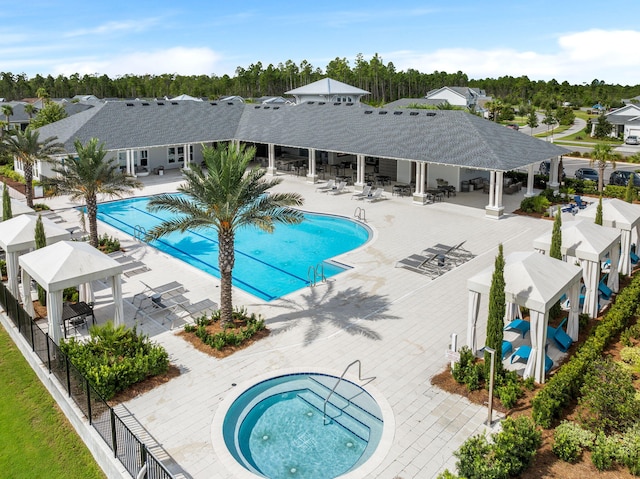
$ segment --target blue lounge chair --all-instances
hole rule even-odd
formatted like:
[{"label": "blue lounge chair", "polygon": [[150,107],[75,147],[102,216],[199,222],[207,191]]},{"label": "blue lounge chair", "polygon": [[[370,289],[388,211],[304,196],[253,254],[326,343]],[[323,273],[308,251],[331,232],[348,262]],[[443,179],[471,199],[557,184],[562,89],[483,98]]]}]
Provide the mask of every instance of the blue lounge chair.
[{"label": "blue lounge chair", "polygon": [[529,321],[526,321],[521,319],[517,319],[512,321],[504,327],[505,331],[511,330],[515,330],[521,333],[524,339],[526,335],[530,329],[530,325]]},{"label": "blue lounge chair", "polygon": [[600,293],[605,300],[609,300],[613,294],[613,291],[607,286],[607,282],[608,274],[603,276],[603,277],[600,281],[598,287]]},{"label": "blue lounge chair", "polygon": [[566,352],[571,346],[573,342],[572,338],[561,328],[566,322],[568,318],[564,318],[558,327],[554,328],[550,326],[547,327],[547,338],[554,340],[556,344],[561,351]]},{"label": "blue lounge chair", "polygon": [[506,359],[504,358],[513,351],[513,346],[511,342],[504,340],[502,342],[502,359]]},{"label": "blue lounge chair", "polygon": [[[515,350],[510,359],[511,364],[516,360],[522,360],[526,362],[529,358],[531,353],[531,347],[526,345],[522,345]],[[545,354],[545,375],[553,366],[553,360],[549,356]]]},{"label": "blue lounge chair", "polygon": [[580,195],[575,195],[574,198],[574,200],[576,204],[579,209],[584,209],[587,207],[587,203],[581,199]]},{"label": "blue lounge chair", "polygon": [[630,254],[630,259],[632,263],[632,264],[636,264],[640,261],[640,257],[637,256],[635,252],[631,251]]}]

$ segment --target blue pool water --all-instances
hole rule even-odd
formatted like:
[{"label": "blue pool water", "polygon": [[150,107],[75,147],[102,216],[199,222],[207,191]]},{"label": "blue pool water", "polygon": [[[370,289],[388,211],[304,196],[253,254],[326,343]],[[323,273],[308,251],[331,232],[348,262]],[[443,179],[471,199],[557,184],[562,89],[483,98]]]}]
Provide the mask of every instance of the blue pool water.
[{"label": "blue pool water", "polygon": [[[270,301],[309,285],[309,268],[321,265],[327,278],[344,271],[348,267],[329,261],[334,257],[359,247],[369,240],[369,230],[361,224],[348,219],[334,216],[305,213],[305,220],[299,225],[276,225],[274,233],[267,233],[252,227],[239,229],[235,238],[235,263],[233,273],[233,285],[266,301]],[[173,233],[151,243],[155,247],[202,270],[219,278],[217,233],[212,229],[181,233]],[[98,206],[98,219],[132,236],[136,227],[147,231],[172,216],[166,211],[151,213],[146,208],[149,198],[143,197],[103,203]]]},{"label": "blue pool water", "polygon": [[351,382],[342,380],[330,398],[324,415],[324,402],[339,379],[333,376],[311,373],[304,373],[276,377],[260,383],[248,389],[235,400],[227,412],[223,424],[223,435],[226,446],[237,461],[251,472],[270,479],[300,478],[311,479],[331,479],[358,467],[371,457],[380,440],[383,425],[380,409],[375,400],[363,389]]}]

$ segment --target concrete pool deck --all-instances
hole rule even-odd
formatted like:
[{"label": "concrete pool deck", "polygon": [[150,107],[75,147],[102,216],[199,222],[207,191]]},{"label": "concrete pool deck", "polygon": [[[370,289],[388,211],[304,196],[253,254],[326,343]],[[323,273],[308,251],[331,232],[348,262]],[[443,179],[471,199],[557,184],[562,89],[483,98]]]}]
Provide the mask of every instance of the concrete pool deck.
[{"label": "concrete pool deck", "polygon": [[[269,337],[221,361],[195,350],[160,321],[144,319],[138,328],[166,347],[173,363],[181,369],[181,375],[165,384],[116,408],[132,424],[177,477],[206,478],[231,478],[238,477],[223,465],[212,444],[212,421],[219,406],[237,386],[274,371],[290,369],[332,371],[339,376],[348,364],[359,358],[365,376],[376,376],[373,387],[388,400],[395,420],[395,433],[389,448],[368,478],[430,478],[445,469],[455,470],[454,452],[469,436],[486,431],[487,409],[431,386],[430,378],[446,367],[445,353],[452,333],[458,333],[458,345],[465,345],[468,303],[467,278],[492,265],[500,242],[506,253],[532,250],[532,239],[551,230],[553,222],[509,214],[519,205],[523,194],[505,196],[505,216],[500,220],[485,218],[486,195],[481,192],[464,193],[427,206],[412,205],[410,197],[396,197],[387,192],[386,200],[373,203],[351,200],[351,194],[329,195],[316,192],[316,185],[306,183],[304,177],[285,175],[278,191],[299,191],[305,198],[304,209],[353,217],[356,207],[364,208],[373,237],[365,246],[336,258],[354,268],[312,288],[305,288],[268,304],[234,288],[234,304],[263,315],[271,332]],[[219,302],[219,280],[100,224],[100,233],[120,237],[131,256],[144,262],[150,270],[123,280],[126,324],[133,325],[135,310],[129,300],[144,289],[142,282],[155,286],[176,280],[183,283],[192,302],[208,298]],[[456,245],[461,242],[476,258],[434,279],[394,266],[398,260],[439,243]],[[181,178],[167,175],[162,178],[146,177],[141,196],[174,191]],[[72,227],[79,218],[63,197],[42,201],[59,211]],[[96,315],[99,322],[109,318],[110,291],[97,291]],[[487,299],[482,302],[479,323],[479,343],[484,339]],[[345,377],[358,380],[355,367]]]}]

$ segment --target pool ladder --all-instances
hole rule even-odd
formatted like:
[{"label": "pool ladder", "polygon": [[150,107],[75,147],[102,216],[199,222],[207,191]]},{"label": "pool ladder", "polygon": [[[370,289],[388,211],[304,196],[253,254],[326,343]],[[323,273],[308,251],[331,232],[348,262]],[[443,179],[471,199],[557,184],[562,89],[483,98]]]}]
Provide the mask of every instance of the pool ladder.
[{"label": "pool ladder", "polygon": [[145,241],[146,233],[146,229],[140,225],[136,225],[133,229],[133,236],[135,240],[143,242]]},{"label": "pool ladder", "polygon": [[366,222],[366,213],[364,208],[357,206],[354,212],[354,218],[355,218],[361,221]]},{"label": "pool ladder", "polygon": [[[358,359],[347,365],[347,366],[327,397],[324,402],[323,407],[323,425],[331,424],[326,422],[327,415],[326,410],[327,404],[329,400],[334,393],[340,383],[343,379],[345,375],[350,368],[357,363],[358,365],[358,379],[360,382],[365,381],[367,382],[362,385],[365,385],[376,379],[375,377],[363,378],[362,375],[362,366],[361,361]],[[345,398],[350,404],[351,402],[349,399]]]},{"label": "pool ladder", "polygon": [[310,287],[317,286],[318,282],[322,282],[322,283],[326,282],[326,278],[324,274],[324,263],[319,263],[315,266],[309,266],[308,271],[308,282]]}]

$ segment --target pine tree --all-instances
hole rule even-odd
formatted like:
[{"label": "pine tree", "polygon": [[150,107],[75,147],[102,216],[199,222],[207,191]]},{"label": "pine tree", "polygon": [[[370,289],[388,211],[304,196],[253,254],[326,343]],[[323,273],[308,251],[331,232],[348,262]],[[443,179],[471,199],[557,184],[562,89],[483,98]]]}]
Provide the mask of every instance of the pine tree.
[{"label": "pine tree", "polygon": [[634,173],[632,172],[629,177],[629,178],[625,192],[625,201],[632,204],[636,196],[636,191],[634,185]]},{"label": "pine tree", "polygon": [[[38,215],[35,227],[35,246],[37,250],[46,246],[46,237],[43,224],[41,215]],[[39,284],[37,287],[38,300],[42,306],[46,306],[46,291]]]},{"label": "pine tree", "polygon": [[[505,263],[503,253],[503,245],[500,243],[498,254],[495,260],[494,272],[492,278],[489,296],[489,306],[486,339],[486,346],[495,350],[497,358],[496,363],[496,374],[500,373],[502,369],[502,348],[504,325],[504,319],[506,307],[504,271]],[[485,377],[489,379],[490,371],[490,365],[491,355],[485,351]]]},{"label": "pine tree", "polygon": [[595,220],[595,224],[602,226],[603,225],[603,221],[602,200],[602,195],[600,195],[599,200],[596,211]]},{"label": "pine tree", "polygon": [[11,201],[9,194],[8,188],[6,183],[3,183],[3,187],[2,202],[3,200],[2,209],[2,222],[12,218],[12,214]]},{"label": "pine tree", "polygon": [[[558,207],[554,222],[549,256],[562,261],[562,254],[561,250],[562,242],[561,225],[562,227],[561,208]],[[550,318],[555,318],[560,314],[561,310],[560,302],[559,301],[551,307],[549,314]]]}]

